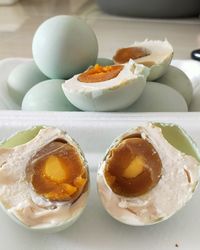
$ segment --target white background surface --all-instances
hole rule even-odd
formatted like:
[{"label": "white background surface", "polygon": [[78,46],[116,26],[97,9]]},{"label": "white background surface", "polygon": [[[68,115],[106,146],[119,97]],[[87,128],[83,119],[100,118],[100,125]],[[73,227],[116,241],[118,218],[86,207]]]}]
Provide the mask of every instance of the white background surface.
[{"label": "white background surface", "polygon": [[[200,148],[200,114],[196,113],[152,114],[135,114],[75,113],[33,113],[6,111],[1,111],[0,116],[0,139],[6,138],[14,132],[37,124],[43,124],[57,126],[67,130],[70,135],[78,142],[85,153],[89,162],[91,181],[91,190],[88,205],[80,218],[76,223],[66,230],[58,233],[49,234],[32,232],[19,226],[0,210],[0,249],[5,250],[15,249],[20,250],[27,249],[32,250],[79,249],[84,250],[93,249],[106,249],[164,250],[178,249],[185,250],[200,250],[200,237],[199,233],[200,219],[199,213],[200,209],[200,192],[198,189],[190,202],[179,212],[167,221],[152,226],[140,227],[133,227],[124,225],[111,218],[102,207],[96,189],[96,173],[97,167],[107,148],[115,137],[122,133],[126,130],[147,121],[153,121],[172,122],[180,125],[193,137]],[[177,242],[179,248],[174,247]]]}]

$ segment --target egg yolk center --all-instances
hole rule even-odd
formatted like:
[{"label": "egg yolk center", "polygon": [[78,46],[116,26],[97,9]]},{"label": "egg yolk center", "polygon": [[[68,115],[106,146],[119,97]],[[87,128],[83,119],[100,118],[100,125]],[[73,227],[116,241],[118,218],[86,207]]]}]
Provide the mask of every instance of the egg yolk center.
[{"label": "egg yolk center", "polygon": [[141,47],[130,47],[126,48],[123,48],[118,50],[113,58],[117,63],[121,63],[122,64],[128,62],[130,58],[131,59],[135,60],[149,55],[150,55],[150,51],[145,48]]},{"label": "egg yolk center", "polygon": [[114,193],[126,197],[135,197],[144,194],[156,186],[161,176],[162,164],[158,154],[153,147],[148,141],[138,137],[132,138],[126,138],[119,143],[116,148],[112,149],[108,156],[105,167],[104,171],[104,175],[107,183],[110,187]]},{"label": "egg yolk center", "polygon": [[37,194],[41,195],[47,199],[53,201],[66,201],[73,200],[79,197],[86,187],[88,177],[87,176],[87,172],[79,155],[73,146],[59,141],[53,141],[47,145],[36,154],[31,161],[27,171],[28,178]]},{"label": "egg yolk center", "polygon": [[114,78],[117,77],[120,72],[123,68],[123,67],[124,66],[120,65],[102,66],[98,64],[94,65],[96,66],[90,68],[81,74],[79,75],[78,79],[80,82],[91,83],[106,81]]}]

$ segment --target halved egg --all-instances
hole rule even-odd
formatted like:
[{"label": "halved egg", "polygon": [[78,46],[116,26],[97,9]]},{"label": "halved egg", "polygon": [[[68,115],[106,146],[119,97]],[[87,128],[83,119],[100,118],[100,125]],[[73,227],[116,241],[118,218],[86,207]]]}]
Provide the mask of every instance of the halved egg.
[{"label": "halved egg", "polygon": [[104,66],[96,65],[93,67],[91,67],[83,73],[76,75],[72,78],[66,81],[62,86],[64,93],[69,101],[75,106],[80,109],[86,111],[112,111],[127,107],[136,101],[142,93],[144,88],[146,84],[146,79],[149,73],[149,69],[143,65],[137,64],[131,59],[127,64],[121,65],[114,65]]},{"label": "halved egg", "polygon": [[177,211],[184,206],[187,201],[191,198],[199,180],[200,166],[200,154],[195,145],[185,132],[175,125],[169,124],[158,124],[149,123],[131,130],[119,137],[111,146],[108,150],[104,159],[99,168],[97,177],[98,189],[101,200],[108,213],[116,219],[126,224],[133,225],[146,225],[165,220],[171,216]]},{"label": "halved egg", "polygon": [[79,216],[83,210],[86,204],[88,193],[89,176],[87,164],[82,152],[76,142],[67,134],[59,129],[51,127],[36,127],[27,131],[22,131],[6,141],[0,147],[0,202],[5,211],[16,221],[20,224],[30,229],[38,230],[57,231],[65,228],[72,224]]},{"label": "halved egg", "polygon": [[137,63],[142,64],[150,68],[150,73],[147,80],[152,81],[157,79],[160,77],[165,74],[172,59],[173,55],[173,49],[171,44],[166,40],[162,41],[158,40],[145,40],[141,42],[135,42],[131,45],[125,48],[118,49],[113,57],[113,61],[117,64],[122,64],[126,63],[131,59],[132,59]]}]

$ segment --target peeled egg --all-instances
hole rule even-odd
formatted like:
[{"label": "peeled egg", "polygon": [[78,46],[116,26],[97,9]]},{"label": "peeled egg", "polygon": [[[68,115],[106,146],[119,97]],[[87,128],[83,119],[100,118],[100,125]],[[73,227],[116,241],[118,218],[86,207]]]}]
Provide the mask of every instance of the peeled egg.
[{"label": "peeled egg", "polygon": [[175,66],[169,65],[169,67],[167,71],[161,78],[157,79],[158,82],[169,86],[177,90],[185,99],[188,105],[189,105],[192,99],[193,93],[193,89],[192,84],[190,80],[184,72]]},{"label": "peeled egg", "polygon": [[12,70],[8,78],[8,89],[10,94],[15,102],[21,105],[24,96],[28,91],[31,88],[36,84],[40,82],[48,79],[48,77],[43,74],[38,68],[34,62],[35,61],[28,61],[17,66]]},{"label": "peeled egg", "polygon": [[98,64],[102,66],[106,66],[113,65],[114,64],[113,60],[106,58],[97,58],[96,64]]},{"label": "peeled egg", "polygon": [[200,155],[195,144],[187,134],[180,128],[172,124],[155,124],[149,123],[130,130],[115,140],[108,150],[98,170],[97,179],[99,194],[103,205],[109,214],[117,220],[123,223],[136,226],[139,225],[147,225],[156,223],[165,220],[174,214],[185,205],[187,201],[191,198],[199,180],[200,168]]},{"label": "peeled egg", "polygon": [[24,131],[18,133],[0,145],[0,162],[1,166],[0,171],[0,203],[6,213],[19,224],[24,226],[29,229],[35,230],[58,231],[70,226],[79,217],[86,205],[88,194],[89,176],[87,163],[79,146],[69,135],[57,128],[40,126]]},{"label": "peeled egg", "polygon": [[115,55],[113,57],[114,62],[118,64],[122,64],[127,62],[130,58],[134,60],[136,62],[144,65],[150,68],[150,73],[148,77],[148,81],[153,81],[165,74],[172,59],[173,55],[173,49],[171,44],[166,40],[162,41],[145,40],[141,42],[135,42],[131,45],[128,47],[117,50]]},{"label": "peeled egg", "polygon": [[44,74],[50,78],[59,79],[67,79],[72,76],[87,69],[90,65],[94,65],[97,59],[98,47],[97,40],[95,34],[85,21],[77,17],[73,16],[68,16],[62,15],[50,18],[40,25],[35,34],[33,39],[32,48],[33,57],[37,65]]},{"label": "peeled egg", "polygon": [[77,111],[78,109],[71,104],[67,99],[64,94],[61,86],[64,81],[65,80],[54,79],[50,80],[49,80],[38,83],[38,84],[31,88],[25,96],[22,103],[22,110],[31,111]]},{"label": "peeled egg", "polygon": [[122,110],[124,112],[187,112],[188,110],[187,104],[185,100],[179,92],[178,92],[174,89],[163,84],[155,82],[147,82],[146,86],[142,94],[138,100],[132,105],[126,109]]},{"label": "peeled egg", "polygon": [[111,111],[116,110],[130,106],[134,102],[138,99],[142,92],[146,84],[146,79],[148,75],[149,71],[147,67],[135,63],[134,61],[130,60],[127,64],[121,65],[104,66],[96,65],[90,68],[86,71],[81,74],[76,75],[72,78],[68,80],[62,85],[64,93],[68,99],[73,105],[82,110],[87,111]]}]

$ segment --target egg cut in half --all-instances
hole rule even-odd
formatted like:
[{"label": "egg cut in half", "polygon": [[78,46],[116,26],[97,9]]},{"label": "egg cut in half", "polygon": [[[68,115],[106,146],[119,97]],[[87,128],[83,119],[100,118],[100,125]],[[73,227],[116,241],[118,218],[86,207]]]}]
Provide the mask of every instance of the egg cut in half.
[{"label": "egg cut in half", "polygon": [[93,67],[91,67],[83,73],[76,75],[72,78],[66,81],[62,86],[64,93],[69,101],[75,106],[80,109],[86,111],[113,111],[124,108],[129,106],[137,100],[142,93],[146,84],[146,79],[149,73],[149,69],[141,64],[137,64],[131,59],[127,64],[121,65],[117,65],[101,66],[97,64]]},{"label": "egg cut in half", "polygon": [[29,130],[20,132],[1,144],[0,149],[0,202],[1,206],[6,213],[19,224],[33,230],[59,231],[71,225],[79,216],[83,210],[86,204],[88,193],[89,177],[87,164],[82,152],[77,144],[70,136],[60,129],[51,127],[35,127]]},{"label": "egg cut in half", "polygon": [[200,164],[200,155],[194,143],[186,133],[176,125],[170,124],[149,123],[131,130],[119,137],[109,148],[103,161],[100,166],[97,176],[98,189],[100,197],[104,207],[111,216],[123,223],[136,226],[153,224],[167,219],[184,206],[187,201],[191,198],[199,180]]},{"label": "egg cut in half", "polygon": [[171,44],[166,40],[162,41],[158,40],[145,40],[141,42],[136,42],[129,46],[129,47],[118,49],[113,57],[113,61],[117,64],[123,64],[128,62],[130,58],[134,60],[137,63],[142,64],[150,68],[150,73],[148,77],[148,81],[152,81],[157,79],[163,75],[165,74],[172,59],[173,55],[173,49]]}]

